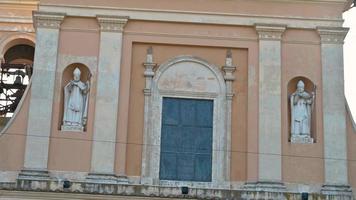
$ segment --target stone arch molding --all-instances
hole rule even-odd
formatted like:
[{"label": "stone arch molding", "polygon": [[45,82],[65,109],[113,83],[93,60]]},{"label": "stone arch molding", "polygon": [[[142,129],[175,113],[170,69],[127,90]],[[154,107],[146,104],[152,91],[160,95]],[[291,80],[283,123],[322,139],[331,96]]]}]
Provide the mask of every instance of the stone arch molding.
[{"label": "stone arch molding", "polygon": [[18,44],[26,44],[31,46],[35,46],[35,36],[30,34],[10,34],[1,39],[0,42],[0,60],[2,60],[5,53],[9,48]]},{"label": "stone arch molding", "polygon": [[142,184],[179,185],[192,185],[196,184],[192,182],[176,181],[159,181],[160,158],[161,130],[162,102],[163,97],[202,99],[213,100],[214,109],[213,112],[213,141],[212,164],[212,182],[203,184],[212,185],[220,185],[229,180],[230,172],[230,133],[227,133],[226,127],[232,123],[226,123],[226,114],[227,110],[226,101],[226,86],[223,74],[218,67],[202,59],[191,56],[178,56],[160,65],[151,80],[146,78],[145,101],[144,139],[142,163]]}]

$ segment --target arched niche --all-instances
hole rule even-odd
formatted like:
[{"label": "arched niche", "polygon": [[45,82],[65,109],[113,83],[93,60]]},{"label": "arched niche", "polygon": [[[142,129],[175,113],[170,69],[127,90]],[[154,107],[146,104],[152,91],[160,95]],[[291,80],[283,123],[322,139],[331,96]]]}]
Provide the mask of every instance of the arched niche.
[{"label": "arched niche", "polygon": [[[217,185],[222,184],[229,179],[230,163],[230,154],[228,144],[231,142],[226,130],[227,123],[226,120],[226,85],[223,75],[218,67],[200,58],[189,56],[178,56],[160,65],[156,71],[152,81],[149,95],[145,92],[144,144],[142,158],[142,184],[152,184],[169,185],[176,181],[166,181],[160,180],[159,174],[160,166],[161,142],[162,110],[164,98],[189,99],[209,100],[213,102],[212,154],[211,182],[203,183],[209,185]],[[178,181],[178,184],[185,184],[194,185],[194,182]]]},{"label": "arched niche", "polygon": [[[64,88],[72,79],[73,81],[73,73],[76,68],[77,68],[81,71],[81,75],[80,80],[84,83],[91,80],[92,74],[87,66],[81,63],[73,63],[64,68],[64,70],[62,72],[60,90],[60,106],[59,113],[58,130],[61,130],[61,127],[63,123],[64,107]],[[87,127],[84,127],[84,131],[86,131]]]},{"label": "arched niche", "polygon": [[[308,78],[303,76],[299,76],[293,78],[289,81],[287,86],[288,102],[288,136],[289,142],[291,139],[291,109],[290,98],[292,94],[296,91],[297,87],[297,85],[300,80],[304,82],[305,86],[304,90],[310,94],[313,92],[317,93],[316,92],[316,87],[315,83]],[[311,124],[311,136],[314,140],[314,143],[317,142],[316,131],[317,133],[316,126],[316,101],[315,99],[319,97],[315,96],[314,103],[312,107]]]}]

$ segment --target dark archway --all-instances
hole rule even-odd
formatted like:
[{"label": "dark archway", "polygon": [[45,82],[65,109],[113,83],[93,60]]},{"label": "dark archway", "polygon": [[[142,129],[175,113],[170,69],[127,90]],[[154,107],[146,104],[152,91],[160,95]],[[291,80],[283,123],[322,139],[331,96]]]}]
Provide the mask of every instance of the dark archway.
[{"label": "dark archway", "polygon": [[[9,48],[8,48],[4,55],[3,63],[1,63],[0,72],[0,115],[5,121],[13,115],[29,83],[33,70],[33,65],[35,49],[33,46],[26,44],[18,44]],[[7,123],[5,122],[0,124]]]}]

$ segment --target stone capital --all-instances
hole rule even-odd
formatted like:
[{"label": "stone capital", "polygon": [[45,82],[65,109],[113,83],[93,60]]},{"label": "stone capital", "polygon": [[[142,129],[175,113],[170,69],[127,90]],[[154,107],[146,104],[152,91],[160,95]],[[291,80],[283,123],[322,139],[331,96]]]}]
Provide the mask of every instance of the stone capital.
[{"label": "stone capital", "polygon": [[101,15],[97,15],[97,19],[100,25],[100,28],[102,32],[123,32],[124,27],[126,24],[128,20],[128,17],[126,16],[115,16]]},{"label": "stone capital", "polygon": [[255,28],[259,36],[259,39],[262,40],[280,40],[282,39],[282,35],[286,29],[286,25],[276,24],[255,24]]},{"label": "stone capital", "polygon": [[59,29],[62,22],[65,16],[65,14],[63,13],[42,12],[38,11],[34,11],[33,14],[34,24],[35,28],[46,28],[55,29]]},{"label": "stone capital", "polygon": [[349,30],[349,28],[339,27],[317,27],[317,30],[319,34],[321,39],[321,43],[328,44],[343,44],[345,38]]}]

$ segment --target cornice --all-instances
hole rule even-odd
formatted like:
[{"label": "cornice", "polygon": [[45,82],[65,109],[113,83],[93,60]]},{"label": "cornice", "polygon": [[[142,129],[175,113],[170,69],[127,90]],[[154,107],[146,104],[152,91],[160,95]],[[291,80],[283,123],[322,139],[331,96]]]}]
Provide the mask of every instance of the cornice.
[{"label": "cornice", "polygon": [[32,24],[33,22],[32,17],[12,16],[0,16],[0,22],[3,23],[15,23],[28,24]]},{"label": "cornice", "polygon": [[286,29],[286,25],[276,24],[257,24],[256,23],[255,28],[259,36],[259,39],[262,40],[280,40],[282,39],[282,35]]},{"label": "cornice", "polygon": [[39,0],[0,0],[0,5],[20,5],[20,6],[24,5],[33,6],[37,6],[39,4]]},{"label": "cornice", "polygon": [[208,24],[230,25],[253,26],[257,23],[266,24],[274,23],[279,24],[286,24],[290,28],[314,29],[318,26],[326,26],[341,27],[343,23],[343,19],[339,18],[332,19],[324,18],[314,18],[292,17],[265,15],[253,15],[247,14],[225,13],[200,12],[190,11],[164,10],[148,9],[126,8],[119,8],[99,6],[62,5],[50,4],[41,4],[39,8],[41,10],[51,12],[60,12],[64,10],[66,11],[67,16],[92,17],[96,17],[96,15],[114,15],[118,14],[122,16],[129,16],[130,20],[145,20],[149,21],[172,22]]},{"label": "cornice", "polygon": [[349,30],[349,28],[338,27],[332,28],[334,27],[317,27],[317,30],[321,38],[321,43],[324,44],[343,44],[345,38]]},{"label": "cornice", "polygon": [[125,26],[127,22],[129,17],[125,16],[117,16],[101,15],[97,15],[97,19],[100,25],[100,28],[102,32],[123,32],[124,26]]},{"label": "cornice", "polygon": [[265,1],[276,2],[293,3],[341,3],[341,4],[349,2],[351,0],[253,0],[256,1]]},{"label": "cornice", "polygon": [[65,16],[65,14],[63,13],[57,13],[45,12],[41,12],[35,11],[34,13],[33,11],[34,26],[37,28],[44,28],[59,29],[62,22]]}]

